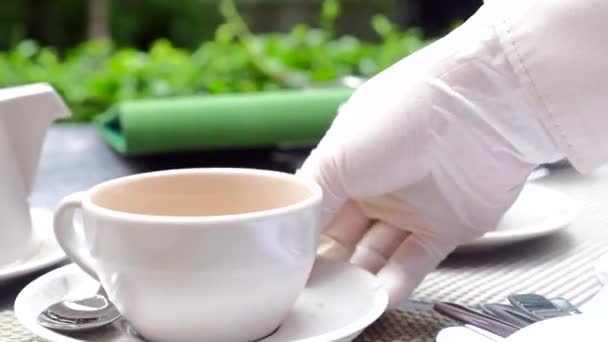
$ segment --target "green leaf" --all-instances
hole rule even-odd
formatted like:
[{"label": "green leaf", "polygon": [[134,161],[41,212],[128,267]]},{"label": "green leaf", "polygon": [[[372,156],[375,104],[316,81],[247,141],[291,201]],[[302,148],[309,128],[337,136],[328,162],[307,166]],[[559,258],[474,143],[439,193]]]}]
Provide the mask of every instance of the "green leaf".
[{"label": "green leaf", "polygon": [[379,14],[372,17],[372,27],[378,35],[379,35],[384,39],[388,38],[394,31],[393,26],[389,19],[383,15]]},{"label": "green leaf", "polygon": [[322,21],[328,22],[332,22],[339,16],[340,12],[340,5],[338,0],[325,0],[324,2],[323,0],[321,14]]},{"label": "green leaf", "polygon": [[24,58],[31,58],[35,56],[38,52],[39,50],[39,45],[35,42],[31,40],[26,40],[19,43],[16,48],[16,52]]},{"label": "green leaf", "polygon": [[324,0],[322,4],[320,20],[320,26],[324,31],[323,33],[324,37],[330,38],[335,35],[335,30],[334,28],[336,19],[339,15],[340,11],[340,5],[338,0]]}]

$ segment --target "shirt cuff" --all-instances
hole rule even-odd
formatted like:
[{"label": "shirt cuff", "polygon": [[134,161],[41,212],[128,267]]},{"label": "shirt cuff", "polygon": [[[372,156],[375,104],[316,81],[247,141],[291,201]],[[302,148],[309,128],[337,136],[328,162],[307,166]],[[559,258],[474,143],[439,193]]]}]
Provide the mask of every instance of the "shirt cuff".
[{"label": "shirt cuff", "polygon": [[604,164],[608,159],[608,117],[604,113],[608,104],[608,63],[604,62],[608,51],[608,19],[608,2],[599,0],[533,0],[488,1],[482,9],[490,15],[505,54],[531,101],[537,104],[539,117],[561,151],[579,172],[588,172]]}]

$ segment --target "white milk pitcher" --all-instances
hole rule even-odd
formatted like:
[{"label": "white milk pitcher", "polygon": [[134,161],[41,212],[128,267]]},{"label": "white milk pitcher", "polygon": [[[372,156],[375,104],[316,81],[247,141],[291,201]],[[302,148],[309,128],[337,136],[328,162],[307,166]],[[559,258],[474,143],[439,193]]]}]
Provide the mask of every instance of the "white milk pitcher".
[{"label": "white milk pitcher", "polygon": [[49,125],[55,120],[69,115],[69,110],[60,97],[49,84],[31,84],[27,85],[0,89],[0,267],[12,263],[33,253],[35,248],[30,212],[29,199],[34,183],[40,155],[42,147]]}]

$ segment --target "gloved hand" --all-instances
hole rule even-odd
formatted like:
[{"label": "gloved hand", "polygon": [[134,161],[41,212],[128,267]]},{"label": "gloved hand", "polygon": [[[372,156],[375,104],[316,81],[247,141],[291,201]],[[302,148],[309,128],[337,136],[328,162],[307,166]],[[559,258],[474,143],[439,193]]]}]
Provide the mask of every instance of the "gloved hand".
[{"label": "gloved hand", "polygon": [[324,190],[323,212],[325,227],[322,234],[321,254],[339,260],[347,260],[377,274],[390,292],[390,308],[399,305],[440,262],[459,245],[474,240],[493,228],[516,199],[529,174],[538,164],[558,160],[562,155],[536,115],[538,104],[526,97],[502,51],[494,30],[483,8],[460,27],[442,39],[397,63],[361,86],[341,108],[330,129],[297,173],[316,180]]}]

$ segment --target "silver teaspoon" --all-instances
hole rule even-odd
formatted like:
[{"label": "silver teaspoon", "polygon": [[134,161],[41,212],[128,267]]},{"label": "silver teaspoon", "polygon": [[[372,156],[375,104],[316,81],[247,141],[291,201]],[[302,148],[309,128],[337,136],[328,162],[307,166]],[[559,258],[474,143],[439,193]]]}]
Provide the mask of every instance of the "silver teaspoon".
[{"label": "silver teaspoon", "polygon": [[61,331],[82,331],[101,327],[109,324],[117,320],[120,316],[120,314],[114,305],[109,300],[102,286],[99,287],[97,294],[91,297],[78,300],[66,300],[53,304],[39,314],[38,319],[39,324],[49,329]]}]

